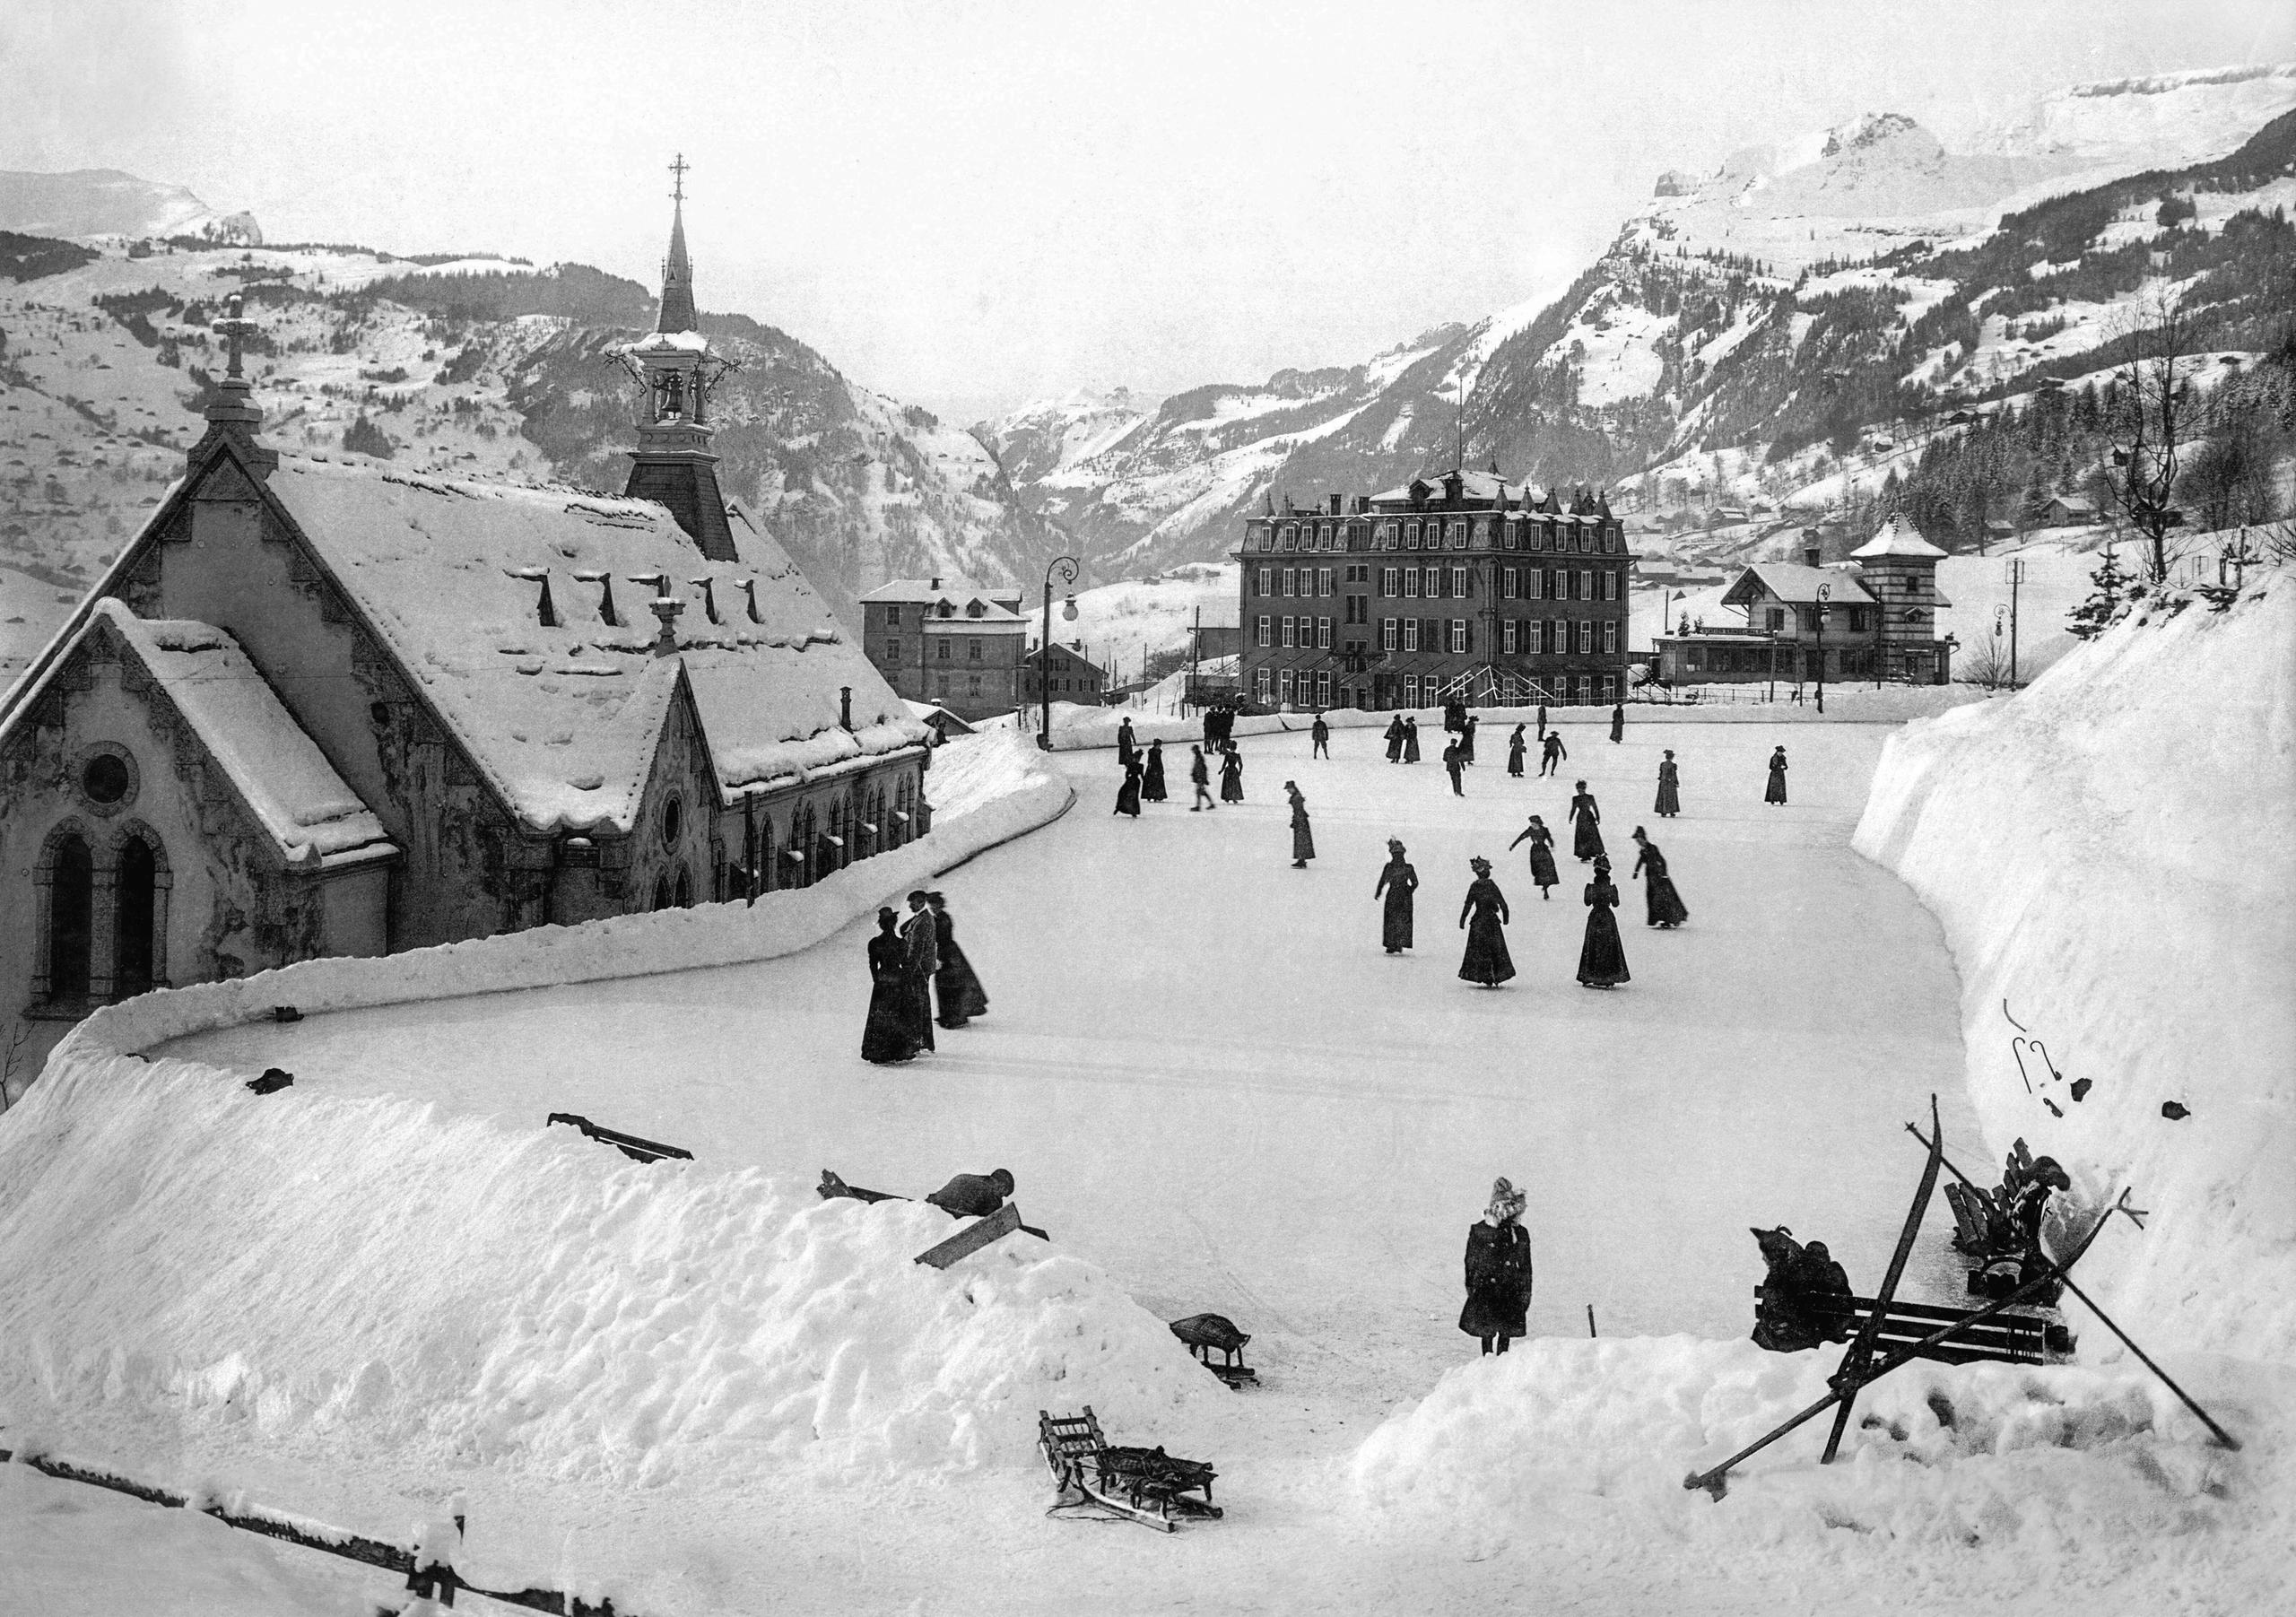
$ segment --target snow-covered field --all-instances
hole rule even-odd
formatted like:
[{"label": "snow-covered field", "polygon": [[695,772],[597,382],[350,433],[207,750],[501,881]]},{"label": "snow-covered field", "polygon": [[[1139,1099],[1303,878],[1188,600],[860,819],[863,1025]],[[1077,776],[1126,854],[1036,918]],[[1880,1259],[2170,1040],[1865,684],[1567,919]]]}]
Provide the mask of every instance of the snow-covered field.
[{"label": "snow-covered field", "polygon": [[[2202,1613],[2268,1610],[2295,1568],[2284,1175],[2287,1063],[2270,1025],[2226,1026],[2289,956],[2280,865],[2251,861],[2288,800],[2287,602],[2121,630],[2024,694],[1918,726],[1635,723],[1622,745],[1567,714],[1564,780],[1507,780],[1495,727],[1460,799],[1434,768],[1386,765],[1372,731],[1341,730],[1326,762],[1296,733],[1246,736],[1247,804],[1116,819],[1106,752],[1041,760],[1083,795],[1065,818],[940,878],[994,1008],[913,1067],[860,1064],[863,924],[803,951],[744,965],[224,1027],[44,1082],[0,1126],[0,1447],[26,1434],[159,1480],[205,1479],[384,1534],[467,1490],[477,1570],[604,1590],[634,1611],[1454,1610]],[[1917,1367],[1874,1391],[1831,1471],[1808,1430],[1747,1466],[1718,1505],[1679,1482],[1820,1393],[1832,1354],[1768,1355],[1748,1345],[1757,1222],[1826,1239],[1862,1289],[1874,1282],[1920,1161],[1900,1127],[1938,1094],[1952,1154],[1980,1173],[2023,1117],[1973,1005],[1997,989],[2048,1002],[2057,1060],[2100,1086],[2056,1146],[2090,1195],[2133,1176],[2152,1226],[2106,1233],[2096,1291],[2248,1445],[2227,1456],[2078,1310],[2079,1368]],[[1679,934],[1623,928],[1634,982],[1613,995],[1576,987],[1579,865],[1545,905],[1504,845],[1531,811],[1555,823],[1576,778],[1598,794],[1614,851],[1639,822],[1664,841],[1693,918]],[[1167,1538],[1045,1520],[1032,1412],[1091,1403],[1123,1440],[1214,1460],[1228,1517]],[[1456,1328],[1459,1241],[1498,1173],[1527,1187],[1538,1276],[1532,1342],[1489,1363]],[[905,1262],[948,1223],[920,1208],[814,1202],[821,1169],[914,1195],[957,1170],[1007,1166],[1052,1248],[1014,1238],[941,1275]],[[1456,908],[1473,852],[1498,859],[1519,978],[1495,993],[1457,981]],[[0,1607],[38,1590],[48,1612],[117,1610],[55,1574],[81,1535],[21,1483],[39,1520],[0,1525],[30,1569],[0,1560]],[[1238,1319],[1265,1385],[1235,1396],[1191,1365],[1160,1322],[1208,1308]],[[1371,884],[1388,834],[1405,839],[1423,880],[1414,954],[1382,956]],[[2166,1072],[2192,1049],[2212,1051],[2176,1126],[2108,1096],[2112,1065]],[[295,1568],[183,1541],[204,1588],[240,1578],[254,1612],[287,1604]],[[694,1149],[694,1164],[636,1167],[540,1119],[559,1108]],[[1906,1290],[1939,1302],[1959,1294],[1937,1208]],[[1292,871],[1280,783],[1307,790],[1321,857]],[[1662,746],[1683,764],[1684,817],[1642,814]],[[257,1100],[202,1063],[294,1070],[292,1090]],[[1795,764],[1790,806],[1761,804],[1761,758],[1782,739]],[[2179,1331],[2161,1265],[2190,1263],[2200,1327]],[[2265,694],[2192,717],[2231,667],[2249,667]],[[2225,980],[2201,991],[2161,951],[2205,952]]]}]

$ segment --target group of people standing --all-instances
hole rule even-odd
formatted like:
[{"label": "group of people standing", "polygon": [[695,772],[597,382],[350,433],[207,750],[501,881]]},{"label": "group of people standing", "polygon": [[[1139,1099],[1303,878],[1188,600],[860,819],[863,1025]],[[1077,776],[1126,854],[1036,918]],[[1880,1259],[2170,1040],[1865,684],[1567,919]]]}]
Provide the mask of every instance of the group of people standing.
[{"label": "group of people standing", "polygon": [[[1128,717],[1118,726],[1118,761],[1122,776],[1113,812],[1137,819],[1144,803],[1162,803],[1168,796],[1161,740],[1152,740],[1144,752],[1138,746]],[[1223,734],[1218,741],[1191,744],[1189,772],[1192,792],[1191,813],[1215,807],[1210,784],[1215,757],[1220,778],[1220,800],[1232,804],[1244,803],[1242,754],[1231,737]],[[1232,726],[1233,713],[1210,709],[1206,714],[1207,733],[1213,727],[1211,721],[1215,714],[1224,714],[1223,731]]]},{"label": "group of people standing", "polygon": [[871,939],[866,951],[873,988],[861,1049],[864,1059],[880,1065],[899,1064],[935,1048],[935,997],[939,1001],[938,1027],[954,1030],[986,1013],[989,1004],[977,975],[957,943],[944,894],[918,890],[908,894],[909,917],[905,922],[891,906],[878,909],[878,935]]}]

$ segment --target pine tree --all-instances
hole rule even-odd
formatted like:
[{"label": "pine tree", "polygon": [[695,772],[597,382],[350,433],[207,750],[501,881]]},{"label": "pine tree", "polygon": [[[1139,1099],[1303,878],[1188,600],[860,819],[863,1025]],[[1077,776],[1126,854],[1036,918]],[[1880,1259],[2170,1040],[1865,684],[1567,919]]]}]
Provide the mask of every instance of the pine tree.
[{"label": "pine tree", "polygon": [[2092,593],[2069,613],[2069,632],[2082,639],[2095,638],[2118,621],[2133,595],[2136,581],[2120,569],[2114,547],[2108,545],[2096,569],[2092,573]]}]

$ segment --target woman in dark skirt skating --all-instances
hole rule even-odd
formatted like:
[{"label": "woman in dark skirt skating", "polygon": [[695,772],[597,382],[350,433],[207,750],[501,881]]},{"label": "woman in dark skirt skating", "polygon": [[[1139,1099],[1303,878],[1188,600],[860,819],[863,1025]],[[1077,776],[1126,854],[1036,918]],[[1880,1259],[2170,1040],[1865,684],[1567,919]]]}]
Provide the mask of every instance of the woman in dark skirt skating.
[{"label": "woman in dark skirt skating", "polygon": [[1498,987],[1516,975],[1501,928],[1510,917],[1505,899],[1491,878],[1490,861],[1478,857],[1469,861],[1475,876],[1465,898],[1459,923],[1469,934],[1458,976],[1483,987]]},{"label": "woman in dark skirt skating", "polygon": [[1124,762],[1124,779],[1120,787],[1114,810],[1116,813],[1137,818],[1140,813],[1143,769],[1136,754]]},{"label": "woman in dark skirt skating", "polygon": [[1221,765],[1221,799],[1225,803],[1239,804],[1245,802],[1242,783],[1243,764],[1239,750],[1230,743],[1222,755]]},{"label": "woman in dark skirt skating", "polygon": [[1421,761],[1421,752],[1415,716],[1406,716],[1405,721],[1404,748],[1403,761],[1408,765]]},{"label": "woman in dark skirt skating", "polygon": [[1161,803],[1168,800],[1161,740],[1154,740],[1149,744],[1143,778],[1142,795],[1144,800]]},{"label": "woman in dark skirt skating", "polygon": [[1391,763],[1400,762],[1405,736],[1405,732],[1402,716],[1396,715],[1385,733],[1387,760]]},{"label": "woman in dark skirt skating", "polygon": [[1384,952],[1393,955],[1413,947],[1413,896],[1418,882],[1414,868],[1405,860],[1405,845],[1391,838],[1387,844],[1390,856],[1375,887],[1375,898],[1383,899],[1382,941]]},{"label": "woman in dark skirt skating", "polygon": [[1294,782],[1286,780],[1284,787],[1290,802],[1293,868],[1304,869],[1315,855],[1310,822],[1304,796]]},{"label": "woman in dark skirt skating", "polygon": [[1769,761],[1765,803],[1784,805],[1787,801],[1786,775],[1788,767],[1785,749],[1781,743],[1774,751]]},{"label": "woman in dark skirt skating", "polygon": [[867,956],[872,988],[861,1050],[862,1058],[874,1064],[894,1064],[911,1060],[920,1049],[910,1026],[911,998],[907,970],[907,948],[897,930],[897,913],[888,906],[878,910],[879,934],[868,942]]},{"label": "woman in dark skirt skating", "polygon": [[1526,726],[1518,723],[1509,738],[1507,772],[1510,778],[1523,778],[1527,744],[1526,738]]},{"label": "woman in dark skirt skating", "polygon": [[1642,876],[1646,882],[1648,926],[1670,930],[1686,922],[1690,915],[1669,876],[1666,861],[1659,848],[1648,839],[1643,829],[1637,826],[1631,836],[1640,848],[1631,876]]},{"label": "woman in dark skirt skating", "polygon": [[952,920],[948,913],[944,896],[936,891],[926,893],[927,902],[933,911],[938,962],[934,979],[940,1026],[952,1029],[964,1027],[971,1018],[986,1015],[989,1003],[976,973],[954,939]]},{"label": "woman in dark skirt skating", "polygon": [[1679,776],[1673,749],[1665,751],[1658,772],[1658,784],[1654,813],[1660,817],[1674,817],[1679,814]]},{"label": "woman in dark skirt skating", "polygon": [[1608,988],[1631,980],[1613,912],[1619,901],[1619,891],[1611,880],[1611,865],[1605,856],[1594,861],[1594,878],[1585,888],[1584,900],[1589,910],[1578,973],[1578,983],[1590,987]]},{"label": "woman in dark skirt skating", "polygon": [[1554,839],[1539,816],[1532,815],[1526,828],[1509,846],[1509,851],[1527,839],[1530,842],[1529,865],[1534,882],[1540,889],[1543,901],[1550,898],[1548,890],[1558,883],[1559,879],[1552,851]]},{"label": "woman in dark skirt skating", "polygon": [[1483,1218],[1470,1228],[1465,1256],[1465,1280],[1467,1295],[1458,1323],[1463,1332],[1479,1338],[1484,1354],[1507,1352],[1511,1340],[1526,1334],[1526,1311],[1533,1294],[1534,1274],[1528,1236],[1519,1221],[1526,1204],[1525,1195],[1502,1178],[1496,1180]]},{"label": "woman in dark skirt skating", "polygon": [[1587,788],[1587,782],[1582,779],[1575,783],[1576,790],[1569,808],[1574,822],[1574,856],[1582,862],[1602,858],[1606,851],[1598,828],[1600,814],[1596,800]]}]

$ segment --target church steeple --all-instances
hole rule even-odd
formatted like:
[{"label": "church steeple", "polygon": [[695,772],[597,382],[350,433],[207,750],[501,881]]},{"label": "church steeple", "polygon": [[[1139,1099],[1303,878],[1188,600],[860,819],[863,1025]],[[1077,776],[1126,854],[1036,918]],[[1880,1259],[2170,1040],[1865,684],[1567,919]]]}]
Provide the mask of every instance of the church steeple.
[{"label": "church steeple", "polygon": [[710,353],[707,339],[699,333],[682,217],[684,164],[682,155],[670,166],[675,178],[673,227],[656,333],[617,348],[616,356],[645,389],[627,495],[664,504],[709,559],[731,562],[739,560],[715,470],[718,457],[709,450],[713,433],[706,420],[709,394],[733,364]]},{"label": "church steeple", "polygon": [[670,166],[674,177],[673,225],[667,256],[665,262],[657,333],[665,334],[694,331],[698,324],[692,290],[692,274],[683,226],[683,177],[688,167],[680,153]]}]

